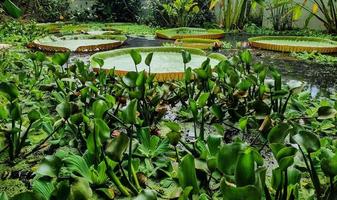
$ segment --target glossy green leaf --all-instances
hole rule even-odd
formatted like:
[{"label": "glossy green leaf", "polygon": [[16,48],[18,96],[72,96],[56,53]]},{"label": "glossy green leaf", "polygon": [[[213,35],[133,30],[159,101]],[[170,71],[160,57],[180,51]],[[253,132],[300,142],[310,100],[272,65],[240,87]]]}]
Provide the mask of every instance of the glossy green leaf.
[{"label": "glossy green leaf", "polygon": [[123,121],[128,124],[134,124],[136,123],[137,115],[137,105],[138,101],[135,99],[131,101],[130,101],[126,107],[125,107],[121,110],[122,116]]},{"label": "glossy green leaf", "polygon": [[235,173],[235,177],[236,185],[240,187],[249,185],[253,185],[255,182],[255,165],[254,158],[252,152],[252,150],[248,148],[243,152],[239,154],[238,160],[236,166]]},{"label": "glossy green leaf", "polygon": [[28,119],[29,119],[31,123],[36,121],[40,119],[41,117],[41,115],[39,111],[35,109],[35,110],[30,111],[28,114]]},{"label": "glossy green leaf", "polygon": [[98,118],[102,119],[104,115],[105,112],[109,110],[109,108],[106,102],[102,100],[96,100],[93,104],[93,108],[92,108],[94,115],[95,118]]},{"label": "glossy green leaf", "polygon": [[225,144],[220,150],[217,157],[218,163],[218,169],[223,173],[230,175],[234,175],[235,170],[239,154],[244,148],[244,146],[240,143],[234,143],[230,144]]},{"label": "glossy green leaf", "polygon": [[327,119],[331,119],[335,118],[337,114],[337,110],[332,107],[328,106],[323,106],[319,108],[317,112],[318,114],[318,119],[323,120]]},{"label": "glossy green leaf", "polygon": [[261,200],[261,194],[257,188],[255,186],[251,185],[246,186],[242,187],[234,187],[230,186],[223,182],[221,184],[221,189],[223,196],[223,200]]},{"label": "glossy green leaf", "polygon": [[102,141],[102,142],[110,138],[110,134],[111,132],[109,127],[106,122],[102,119],[96,119],[98,118],[94,119],[94,123],[95,129],[96,134],[99,136]]},{"label": "glossy green leaf", "polygon": [[206,106],[208,99],[210,95],[210,93],[201,93],[201,94],[198,99],[197,102],[199,108],[202,108]]},{"label": "glossy green leaf", "polygon": [[289,128],[290,128],[288,124],[282,123],[276,126],[271,129],[268,135],[268,139],[269,143],[283,143],[284,141],[284,140],[289,133]]},{"label": "glossy green leaf", "polygon": [[142,59],[141,54],[140,55],[139,51],[132,49],[130,53],[131,56],[133,60],[135,65],[137,65],[141,63]]},{"label": "glossy green leaf", "polygon": [[3,3],[3,7],[6,12],[11,16],[15,18],[19,18],[21,15],[22,17],[23,11],[10,0],[5,0]]},{"label": "glossy green leaf", "polygon": [[252,60],[252,56],[249,50],[244,50],[246,51],[243,51],[240,55],[241,60],[246,64],[251,64]]},{"label": "glossy green leaf", "polygon": [[157,200],[157,193],[155,191],[146,189],[144,190],[135,198],[133,199],[138,200]]},{"label": "glossy green leaf", "polygon": [[36,172],[38,174],[43,176],[56,177],[58,176],[59,171],[61,167],[62,162],[61,161],[58,157],[54,156],[46,156],[41,163],[38,168]]},{"label": "glossy green leaf", "polygon": [[193,193],[197,194],[199,192],[199,188],[196,174],[194,157],[192,155],[188,154],[182,158],[182,159],[179,165],[178,175],[179,181],[180,186],[184,189],[184,188],[189,187],[189,186],[193,188]]},{"label": "glossy green leaf", "polygon": [[12,101],[16,99],[19,95],[19,91],[16,85],[12,84],[14,83],[1,82],[0,85],[0,92],[4,94],[8,100]]},{"label": "glossy green leaf", "polygon": [[70,52],[66,52],[68,53],[58,53],[54,54],[54,56],[52,58],[52,62],[57,65],[63,66],[64,64],[68,62],[70,56]]},{"label": "glossy green leaf", "polygon": [[186,64],[190,62],[191,60],[191,53],[190,53],[187,51],[182,51],[183,63]]},{"label": "glossy green leaf", "polygon": [[153,55],[155,53],[152,52],[148,54],[145,60],[145,64],[148,66],[150,66],[152,61]]},{"label": "glossy green leaf", "polygon": [[329,158],[326,158],[322,159],[321,164],[322,172],[323,170],[324,174],[330,177],[334,177],[337,176],[337,152],[333,157]]},{"label": "glossy green leaf", "polygon": [[76,178],[76,182],[71,185],[71,191],[69,199],[76,200],[88,200],[92,198],[93,194],[93,193],[89,184],[88,180],[84,178]]},{"label": "glossy green leaf", "polygon": [[315,151],[319,150],[321,146],[320,143],[318,136],[313,133],[304,131],[300,131],[300,132],[294,135],[292,135],[291,140],[292,142],[296,143],[306,150],[309,153],[315,152]]},{"label": "glossy green leaf", "polygon": [[127,149],[129,144],[130,139],[129,138],[126,134],[122,133],[120,133],[120,135],[112,139],[107,145],[105,150],[108,157],[112,160],[116,162],[122,161],[121,160],[122,158],[124,153]]}]

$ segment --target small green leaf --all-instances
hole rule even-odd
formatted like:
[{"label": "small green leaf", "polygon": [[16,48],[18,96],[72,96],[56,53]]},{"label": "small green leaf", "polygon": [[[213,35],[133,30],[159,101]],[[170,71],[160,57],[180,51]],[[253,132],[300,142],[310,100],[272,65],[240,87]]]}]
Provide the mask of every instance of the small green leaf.
[{"label": "small green leaf", "polygon": [[148,66],[150,66],[152,61],[153,55],[155,53],[152,52],[148,54],[145,60],[145,64]]},{"label": "small green leaf", "polygon": [[207,103],[208,99],[210,95],[210,93],[202,93],[199,97],[197,101],[198,107],[201,108],[205,107]]},{"label": "small green leaf", "polygon": [[318,114],[318,119],[320,120],[331,119],[335,118],[337,114],[337,110],[332,107],[328,106],[323,106],[319,108],[317,112]]},{"label": "small green leaf", "polygon": [[129,138],[126,134],[122,133],[120,135],[112,139],[107,145],[105,150],[108,157],[112,160],[116,162],[117,162],[121,161],[124,153],[127,149],[129,144]]},{"label": "small green leaf", "polygon": [[102,100],[96,100],[93,104],[93,108],[92,108],[94,115],[95,118],[99,118],[102,119],[104,115],[105,112],[109,110],[108,106],[106,102]]},{"label": "small green leaf", "polygon": [[141,54],[139,53],[140,52],[134,49],[132,49],[130,53],[131,56],[133,60],[135,65],[137,65],[141,63],[142,59]]},{"label": "small green leaf", "polygon": [[196,174],[194,157],[192,155],[188,154],[182,158],[182,159],[179,165],[178,175],[179,181],[180,186],[184,189],[184,188],[191,187],[193,188],[193,193],[197,194],[199,192],[199,188]]},{"label": "small green leaf", "polygon": [[8,100],[12,101],[16,99],[19,95],[19,91],[16,85],[15,85],[11,83],[4,82],[0,83],[0,92],[6,95],[6,98],[8,98]]},{"label": "small green leaf", "polygon": [[127,106],[122,109],[121,112],[122,118],[125,123],[130,124],[135,124],[137,120],[137,106],[138,102],[135,98],[134,100],[130,101]]},{"label": "small green leaf", "polygon": [[310,153],[314,152],[320,149],[320,141],[318,137],[318,136],[313,133],[304,131],[300,131],[300,132],[294,135],[292,135],[291,140],[294,143],[296,143],[306,150],[309,154]]},{"label": "small green leaf", "polygon": [[52,58],[52,62],[57,65],[63,66],[64,64],[68,62],[70,56],[70,52],[66,52],[68,53],[59,53],[55,54]]},{"label": "small green leaf", "polygon": [[185,64],[189,63],[191,60],[191,53],[190,53],[187,51],[182,50],[184,51],[182,51],[183,63]]}]

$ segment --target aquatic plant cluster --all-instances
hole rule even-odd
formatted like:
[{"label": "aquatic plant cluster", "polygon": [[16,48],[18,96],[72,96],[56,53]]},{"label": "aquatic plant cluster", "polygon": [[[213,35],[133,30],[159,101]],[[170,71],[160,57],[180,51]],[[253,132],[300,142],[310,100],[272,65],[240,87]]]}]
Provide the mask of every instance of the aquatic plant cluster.
[{"label": "aquatic plant cluster", "polygon": [[[164,198],[238,199],[282,199],[288,197],[293,199],[315,197],[319,199],[333,199],[336,186],[336,140],[329,136],[335,135],[336,112],[335,96],[330,99],[320,99],[312,101],[308,92],[302,91],[303,85],[298,83],[283,85],[281,76],[276,69],[254,62],[249,51],[243,51],[234,57],[220,61],[212,71],[209,58],[205,60],[200,67],[193,69],[185,67],[183,81],[154,82],[155,75],[143,72],[130,71],[125,76],[119,77],[114,73],[114,69],[92,72],[89,66],[80,61],[68,62],[69,54],[56,54],[51,57],[39,52],[19,56],[9,52],[2,53],[1,72],[1,131],[5,138],[5,144],[1,150],[1,154],[8,154],[5,159],[13,166],[31,157],[42,156],[42,160],[33,170],[34,174],[29,191],[15,195],[12,199],[58,199],[66,197],[70,199],[88,199],[97,198],[110,199],[123,196],[149,199]],[[144,59],[148,66],[153,66],[151,51],[144,58],[136,51],[130,54],[136,66]],[[185,122],[193,122],[193,135],[188,136],[183,130]],[[182,66],[187,65],[193,58],[190,53],[182,51]],[[32,135],[43,135],[41,139],[32,143]],[[96,57],[95,62],[104,64],[102,60]]]},{"label": "aquatic plant cluster", "polygon": [[[335,53],[337,49],[335,38],[337,19],[337,4],[335,0],[320,1],[312,0],[310,5],[305,1],[223,0],[158,0],[154,1],[98,0],[92,3],[93,10],[78,11],[74,20],[83,21],[95,19],[145,22],[158,19],[153,25],[166,24],[165,27],[150,27],[142,24],[93,22],[87,23],[68,22],[63,20],[71,18],[70,1],[49,0],[45,1],[35,0],[16,3],[10,0],[0,2],[0,19],[7,18],[0,26],[0,200],[90,200],[123,199],[150,200],[160,199],[197,200],[337,200],[337,93],[331,91],[326,97],[313,94],[303,81],[289,80],[289,76],[283,76],[283,66],[277,66],[267,59],[276,59],[287,51],[292,57],[286,59],[303,60],[302,64],[319,63],[333,69],[336,64],[336,57],[321,53]],[[328,32],[285,30],[291,29],[294,21],[301,17],[303,10],[309,14],[305,27],[313,17],[322,23]],[[267,8],[271,15],[273,31],[248,24],[255,8]],[[54,21],[58,19],[64,22],[39,24],[22,19],[32,17],[23,15],[26,9],[36,20]],[[228,38],[240,33],[242,28],[245,32],[240,40]],[[150,15],[140,20],[146,9],[153,9]]]}]

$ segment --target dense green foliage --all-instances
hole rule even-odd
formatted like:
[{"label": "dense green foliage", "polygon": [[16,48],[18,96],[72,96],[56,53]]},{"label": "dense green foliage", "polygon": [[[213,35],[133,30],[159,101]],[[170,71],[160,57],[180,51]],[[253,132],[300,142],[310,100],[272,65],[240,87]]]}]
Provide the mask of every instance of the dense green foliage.
[{"label": "dense green foliage", "polygon": [[[69,54],[55,54],[51,58],[39,52],[21,56],[9,53],[2,54],[1,75],[1,130],[6,139],[7,146],[2,147],[9,156],[8,161],[14,165],[23,159],[36,154],[48,141],[51,146],[50,153],[38,166],[36,176],[32,182],[32,192],[23,193],[12,198],[59,199],[61,195],[70,199],[86,199],[99,198],[110,199],[114,197],[143,195],[151,197],[188,199],[193,196],[205,199],[223,198],[232,200],[250,197],[254,199],[267,198],[282,199],[286,196],[296,199],[300,198],[307,199],[314,195],[319,199],[331,199],[337,188],[335,168],[337,143],[328,136],[335,134],[336,114],[335,95],[329,99],[319,99],[312,101],[308,92],[301,92],[302,84],[282,85],[281,75],[273,68],[253,62],[250,51],[244,51],[230,59],[219,63],[212,74],[208,59],[198,69],[185,68],[185,77],[182,81],[159,83],[153,81],[153,75],[147,75],[142,71],[129,73],[122,77],[115,76],[113,72],[100,71],[96,74],[90,71],[88,66],[79,61],[72,63],[68,62]],[[152,63],[152,54],[142,58],[137,52],[130,52],[136,66],[144,59],[150,67]],[[193,125],[193,137],[188,137],[177,122],[191,121]],[[29,136],[41,131],[48,136],[29,148]],[[178,120],[166,119],[167,107],[172,107]],[[182,52],[183,64],[188,64],[193,58],[188,52]],[[266,149],[278,163],[272,164],[268,158],[262,158]],[[208,126],[214,127],[215,131],[206,131]],[[72,152],[61,150],[66,147],[72,149]],[[303,188],[302,181],[311,183]],[[314,189],[315,193],[309,192],[308,187]],[[266,75],[273,77],[269,82]],[[103,64],[98,58],[96,62]]]}]

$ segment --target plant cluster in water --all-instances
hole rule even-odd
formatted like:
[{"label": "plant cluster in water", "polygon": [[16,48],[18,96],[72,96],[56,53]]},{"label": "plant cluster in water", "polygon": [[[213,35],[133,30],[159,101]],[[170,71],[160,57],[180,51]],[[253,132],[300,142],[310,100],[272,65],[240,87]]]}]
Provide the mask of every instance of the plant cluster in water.
[{"label": "plant cluster in water", "polygon": [[[249,200],[272,199],[310,199],[333,200],[337,191],[337,142],[333,138],[336,132],[337,95],[312,101],[309,92],[303,91],[302,83],[282,84],[282,77],[276,69],[254,62],[250,51],[244,51],[211,67],[211,60],[206,58],[200,67],[192,69],[189,64],[195,57],[188,52],[182,50],[181,55],[184,72],[184,80],[161,83],[154,81],[155,75],[136,68],[144,60],[147,66],[154,66],[155,53],[141,54],[133,50],[130,54],[136,70],[128,72],[125,76],[116,76],[114,69],[91,71],[89,66],[80,61],[68,63],[69,54],[56,54],[50,57],[40,52],[30,53],[25,56],[9,52],[0,55],[0,135],[6,140],[0,151],[2,159],[12,167],[33,157],[42,159],[38,165],[30,163],[35,172],[29,186],[29,191],[15,195],[12,199],[109,199],[126,197],[138,199],[208,199]],[[183,130],[185,122],[191,122],[193,126],[192,134],[188,135]],[[39,134],[45,135],[43,139],[33,142],[30,137]],[[94,61],[102,67],[105,61],[97,57]],[[0,198],[7,199],[7,194],[1,193]],[[212,127],[210,132],[207,127]]]}]

